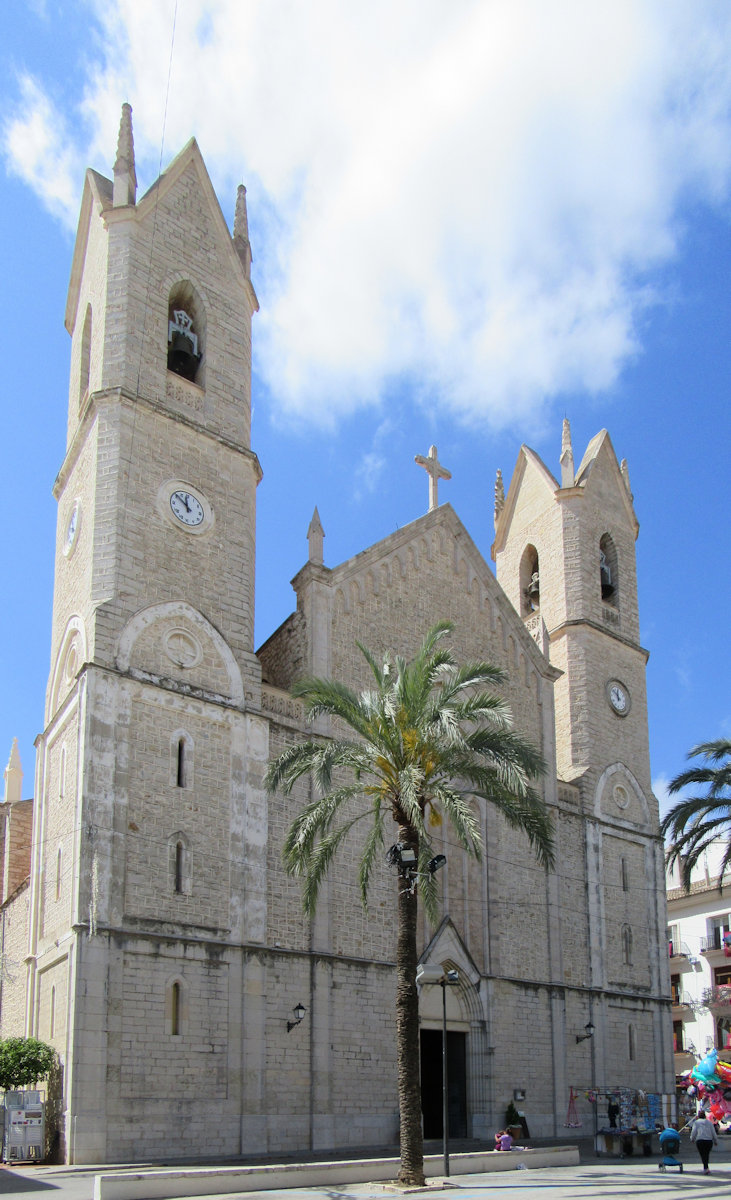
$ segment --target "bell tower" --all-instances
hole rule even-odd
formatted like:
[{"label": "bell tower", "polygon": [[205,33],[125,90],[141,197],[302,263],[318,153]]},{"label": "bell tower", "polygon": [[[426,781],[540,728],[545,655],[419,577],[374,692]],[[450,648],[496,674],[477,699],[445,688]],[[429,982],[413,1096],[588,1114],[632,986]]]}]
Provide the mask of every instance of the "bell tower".
[{"label": "bell tower", "polygon": [[645,686],[646,652],[640,647],[635,548],[639,526],[634,510],[626,463],[618,464],[607,430],[594,436],[576,472],[568,420],[564,420],[559,482],[530,448],[522,446],[507,498],[497,498],[494,555],[499,582],[550,661],[564,673],[556,685],[556,734],[559,777],[570,783],[596,774],[600,764],[630,750],[633,770],[645,795],[651,796]]},{"label": "bell tower", "polygon": [[[629,1072],[641,1037],[670,1050],[670,1029],[659,1004],[651,1016],[646,997],[666,995],[669,984],[664,937],[665,919],[663,854],[658,832],[658,807],[651,788],[645,671],[648,654],[640,645],[635,550],[638,529],[626,462],[618,463],[608,432],[602,429],[592,440],[576,470],[568,420],[564,420],[558,480],[531,449],[522,445],[506,497],[500,479],[496,488],[494,557],[498,580],[537,643],[561,674],[555,684],[555,733],[559,804],[556,816],[561,894],[567,897],[566,925],[573,930],[572,955],[564,957],[565,982],[582,988],[583,1024],[587,1014],[600,1032],[595,1038],[597,1085],[608,1084],[617,1078],[617,1053],[624,1054]],[[611,1025],[622,1033],[611,1046],[605,1031]]]},{"label": "bell tower", "polygon": [[228,981],[238,968],[226,948],[264,941],[266,824],[261,778],[267,751],[267,727],[260,717],[261,670],[254,654],[255,497],[262,470],[250,446],[251,323],[258,304],[252,284],[245,188],[238,188],[233,235],[229,232],[196,142],[191,140],[143,197],[138,200],[131,109],[124,105],[112,180],[87,170],[66,310],[71,356],[66,453],[54,487],[58,510],[51,662],[44,733],[39,740],[28,1002],[28,1031],[56,1045],[64,1065],[62,1142],[70,1162],[108,1161],[129,1155],[119,1114],[137,1097],[153,1126],[155,1106],[173,1105],[182,1076],[201,1103],[224,1106],[240,1034],[228,1007]]}]

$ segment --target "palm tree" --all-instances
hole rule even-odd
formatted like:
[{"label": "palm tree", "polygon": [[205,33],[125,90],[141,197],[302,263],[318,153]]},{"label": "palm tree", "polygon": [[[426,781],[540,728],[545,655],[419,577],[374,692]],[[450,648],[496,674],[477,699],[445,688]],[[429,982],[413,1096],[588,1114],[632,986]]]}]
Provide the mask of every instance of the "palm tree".
[{"label": "palm tree", "polygon": [[723,886],[723,879],[731,865],[731,740],[720,739],[697,745],[688,752],[687,758],[702,758],[704,765],[690,767],[671,781],[667,790],[672,796],[687,787],[705,786],[704,794],[683,797],[665,816],[661,824],[661,835],[671,837],[666,858],[669,867],[679,863],[681,883],[686,892],[690,890],[692,872],[700,857],[711,844],[721,838],[726,838],[726,846],[720,869],[719,888]]},{"label": "palm tree", "polygon": [[[513,827],[525,831],[540,862],[549,868],[553,861],[552,823],[546,807],[529,782],[544,770],[540,755],[513,730],[509,708],[491,689],[506,678],[499,669],[482,661],[457,666],[448,650],[440,644],[453,627],[446,621],[432,627],[412,661],[387,656],[380,666],[371,652],[358,643],[372,673],[374,686],[358,694],[338,681],[303,677],[292,689],[293,696],[303,699],[309,720],[324,714],[335,719],[337,734],[331,739],[313,739],[286,749],[269,767],[264,780],[267,791],[288,794],[300,778],[311,773],[318,795],[297,814],[286,836],[283,854],[287,872],[303,879],[303,908],[310,917],[314,914],[319,889],[334,855],[347,836],[365,821],[369,822],[360,857],[359,881],[362,904],[367,908],[368,886],[386,843],[386,818],[395,821],[397,843],[388,854],[399,870],[398,908],[396,1026],[401,1147],[400,1183],[424,1185],[420,1084],[417,970],[417,883],[431,924],[437,924],[438,904],[429,827],[447,817],[463,849],[479,858],[482,846],[475,797],[491,802]],[[356,737],[340,737],[343,726]]]}]

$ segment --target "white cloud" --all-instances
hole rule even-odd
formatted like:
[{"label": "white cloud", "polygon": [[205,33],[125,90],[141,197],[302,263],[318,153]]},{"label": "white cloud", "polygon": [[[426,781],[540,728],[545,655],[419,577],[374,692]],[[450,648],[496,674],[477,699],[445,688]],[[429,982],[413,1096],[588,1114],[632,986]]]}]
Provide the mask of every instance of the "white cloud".
[{"label": "white cloud", "polygon": [[[543,0],[375,0],[363,7],[336,0],[187,0],[178,10],[165,141],[167,159],[195,132],[218,187],[231,196],[242,175],[249,186],[256,283],[263,304],[258,326],[259,368],[280,407],[300,419],[325,423],[381,399],[388,380],[405,376],[425,400],[438,393],[442,404],[469,420],[526,424],[562,390],[591,391],[608,387],[639,346],[638,319],[653,299],[651,270],[673,258],[679,233],[679,206],[688,198],[715,203],[728,195],[731,136],[731,9],[705,0],[619,0],[603,6],[572,0],[546,6]],[[132,101],[139,157],[152,181],[159,157],[173,6],[131,0],[95,1],[103,50],[78,109],[94,135],[56,163],[50,183],[37,135],[35,151],[6,136],[9,161],[47,201],[67,213],[72,161],[82,148],[100,168],[112,161],[120,102]],[[45,132],[51,123],[47,99],[39,91],[24,98],[27,126]]]},{"label": "white cloud", "polygon": [[19,101],[16,111],[6,122],[3,132],[5,159],[10,171],[22,179],[39,195],[46,207],[70,229],[76,227],[81,182],[83,178],[83,160],[64,126],[63,122],[36,81],[26,73],[19,80]]}]

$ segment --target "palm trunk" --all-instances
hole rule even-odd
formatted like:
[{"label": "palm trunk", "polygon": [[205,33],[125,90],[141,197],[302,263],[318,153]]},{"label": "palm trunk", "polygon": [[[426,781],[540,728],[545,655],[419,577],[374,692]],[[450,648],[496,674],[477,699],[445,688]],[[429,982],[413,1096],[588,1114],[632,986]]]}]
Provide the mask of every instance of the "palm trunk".
[{"label": "palm trunk", "polygon": [[[400,1122],[400,1167],[398,1179],[403,1186],[424,1186],[422,1117],[421,1104],[419,1021],[418,996],[416,985],[417,950],[417,893],[410,894],[404,879],[400,877],[398,903],[397,980],[396,1014],[399,1106]],[[412,841],[402,835],[406,831],[399,829],[401,841]]]}]

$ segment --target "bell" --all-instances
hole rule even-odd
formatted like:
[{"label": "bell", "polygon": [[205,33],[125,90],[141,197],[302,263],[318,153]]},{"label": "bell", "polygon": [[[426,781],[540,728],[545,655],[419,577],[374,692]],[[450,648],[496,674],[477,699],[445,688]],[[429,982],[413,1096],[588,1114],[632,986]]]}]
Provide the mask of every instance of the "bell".
[{"label": "bell", "polygon": [[601,595],[604,600],[608,599],[613,595],[615,590],[611,580],[611,574],[608,568],[602,565],[601,570]]},{"label": "bell", "polygon": [[540,593],[539,578],[538,572],[533,572],[530,582],[526,590],[528,596],[532,599],[537,599]]},{"label": "bell", "polygon": [[194,350],[193,342],[190,336],[180,330],[172,330],[170,338],[167,364],[169,370],[191,381],[194,380],[200,359]]}]

